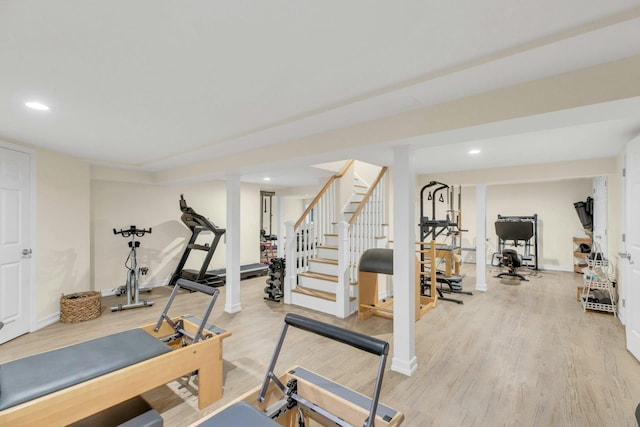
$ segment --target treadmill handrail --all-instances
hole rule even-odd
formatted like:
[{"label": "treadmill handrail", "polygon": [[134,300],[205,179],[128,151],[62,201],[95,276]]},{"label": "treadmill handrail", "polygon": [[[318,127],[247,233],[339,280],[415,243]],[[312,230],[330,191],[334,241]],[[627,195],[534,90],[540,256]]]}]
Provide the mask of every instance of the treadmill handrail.
[{"label": "treadmill handrail", "polygon": [[201,227],[207,230],[211,231],[217,235],[223,235],[226,231],[226,229],[218,227],[213,223],[205,217],[201,215],[194,212],[185,212],[181,217],[181,219],[186,226],[191,229],[197,227]]}]

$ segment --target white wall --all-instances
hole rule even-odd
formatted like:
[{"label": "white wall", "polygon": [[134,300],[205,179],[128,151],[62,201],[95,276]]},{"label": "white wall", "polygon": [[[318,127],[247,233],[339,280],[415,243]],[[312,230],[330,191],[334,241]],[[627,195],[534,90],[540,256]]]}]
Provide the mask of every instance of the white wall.
[{"label": "white wall", "polygon": [[[164,186],[144,184],[136,184],[95,180],[91,182],[92,230],[92,263],[94,267],[92,282],[95,290],[112,290],[123,284],[126,279],[125,260],[128,254],[127,240],[113,234],[112,229],[127,228],[131,225],[153,229],[152,234],[143,236],[138,253],[138,265],[149,267],[149,274],[141,278],[141,286],[166,285],[177,265],[191,234],[180,220],[179,197],[183,193],[189,206],[221,228],[226,228],[226,183],[222,181]],[[242,211],[238,213],[241,218],[241,264],[259,262],[259,218],[260,200],[258,185],[243,184],[241,198]],[[221,239],[209,268],[224,268],[226,259],[225,242]],[[205,253],[193,251],[185,268],[199,269]],[[212,242],[212,237],[203,233],[198,242]]]},{"label": "white wall", "polygon": [[497,247],[497,238],[494,224],[498,214],[505,216],[526,216],[538,214],[538,243],[539,257],[538,264],[541,269],[558,269],[573,271],[573,243],[572,239],[582,227],[572,203],[584,200],[592,194],[592,179],[584,178],[580,179],[522,184],[495,185],[487,187],[487,218],[488,260]]},{"label": "white wall", "polygon": [[[491,185],[487,187],[487,261],[491,261],[492,254],[497,251],[498,238],[495,232],[495,222],[498,215],[507,216],[527,216],[538,215],[538,234],[539,268],[573,271],[573,246],[572,237],[582,228],[572,203],[586,199],[591,193],[593,179],[587,178],[579,179],[532,183]],[[475,186],[463,186],[462,191],[462,228],[468,230],[462,236],[462,248],[476,248],[476,230],[475,219],[476,213]],[[475,252],[463,250],[463,261],[468,262],[475,262]]]},{"label": "white wall", "polygon": [[369,185],[373,183],[377,177],[381,169],[381,166],[373,165],[365,162],[359,161],[354,161],[354,172]]},{"label": "white wall", "polygon": [[[434,175],[423,175],[418,177],[418,190],[432,179],[452,185],[463,184],[462,213],[462,227],[470,231],[463,234],[462,247],[475,247],[475,183],[489,183],[487,194],[487,230],[489,240],[487,244],[488,260],[497,247],[494,223],[498,214],[507,216],[512,215],[521,216],[539,214],[539,264],[541,268],[559,269],[570,271],[573,265],[572,250],[572,237],[582,228],[572,203],[585,199],[592,194],[592,177],[600,175],[609,177],[609,235],[619,232],[619,224],[621,216],[620,182],[617,158],[606,158],[569,162],[565,162],[471,171]],[[473,252],[463,252],[463,260],[474,261],[475,257]],[[610,242],[610,250],[615,251],[612,247],[614,242]],[[419,193],[417,205],[419,210]]]},{"label": "white wall", "polygon": [[37,149],[36,154],[36,246],[33,251],[36,262],[36,318],[39,324],[59,312],[60,295],[90,290],[90,184],[90,168],[84,161],[65,155],[45,150]]}]

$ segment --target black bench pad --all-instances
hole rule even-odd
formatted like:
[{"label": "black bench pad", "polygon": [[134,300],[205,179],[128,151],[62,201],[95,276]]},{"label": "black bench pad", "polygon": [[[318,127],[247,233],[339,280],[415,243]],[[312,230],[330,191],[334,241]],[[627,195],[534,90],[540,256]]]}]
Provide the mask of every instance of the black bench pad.
[{"label": "black bench pad", "polygon": [[129,366],[171,351],[171,348],[140,328],[123,332],[12,361],[0,365],[0,410],[5,409]]},{"label": "black bench pad", "polygon": [[221,427],[239,426],[248,427],[280,427],[280,425],[251,405],[245,402],[240,402],[228,407],[214,416],[197,425],[203,427],[212,427],[216,426]]}]

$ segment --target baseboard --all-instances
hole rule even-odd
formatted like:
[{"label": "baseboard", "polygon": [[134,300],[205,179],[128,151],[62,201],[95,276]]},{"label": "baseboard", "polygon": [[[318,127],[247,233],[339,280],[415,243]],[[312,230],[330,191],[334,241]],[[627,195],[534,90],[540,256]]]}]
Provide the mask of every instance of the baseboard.
[{"label": "baseboard", "polygon": [[544,265],[539,267],[539,270],[555,271],[568,272],[574,272],[573,267],[566,267],[554,265]]},{"label": "baseboard", "polygon": [[480,292],[484,292],[488,291],[488,285],[485,281],[485,283],[476,283],[475,288],[475,290]]},{"label": "baseboard", "polygon": [[417,371],[417,359],[415,355],[414,357],[409,360],[401,360],[396,357],[392,358],[391,369],[393,371],[398,372],[407,376],[410,376]]},{"label": "baseboard", "polygon": [[[573,266],[569,267],[560,266],[554,265],[541,265],[543,266],[539,266],[538,270],[556,271],[565,272],[573,272]],[[492,265],[489,260],[486,265],[489,267],[499,268],[499,266]],[[524,267],[520,267],[523,271],[527,271],[528,269],[527,267],[523,266]],[[465,264],[475,264],[475,262],[465,262]]]},{"label": "baseboard", "polygon": [[60,312],[56,312],[44,318],[40,319],[36,321],[35,331],[51,325],[58,322],[60,319]]},{"label": "baseboard", "polygon": [[[168,284],[168,281],[164,280],[166,281],[161,281],[146,283],[142,285],[142,287],[147,288],[153,288],[160,287],[164,286]],[[114,289],[104,289],[100,291],[102,296],[103,297],[114,296],[117,288],[112,288]]]}]

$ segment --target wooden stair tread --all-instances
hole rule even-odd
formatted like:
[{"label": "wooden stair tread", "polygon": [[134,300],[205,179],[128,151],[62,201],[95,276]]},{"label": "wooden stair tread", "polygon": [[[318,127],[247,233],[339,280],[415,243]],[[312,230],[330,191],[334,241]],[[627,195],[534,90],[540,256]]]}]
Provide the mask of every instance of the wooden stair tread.
[{"label": "wooden stair tread", "polygon": [[315,262],[327,264],[338,265],[338,261],[336,260],[329,259],[323,258],[312,258],[307,261],[309,262]]},{"label": "wooden stair tread", "polygon": [[302,272],[304,273],[299,273],[298,276],[310,277],[311,278],[329,281],[336,282],[337,284],[338,280],[338,277],[334,275],[330,275],[321,273],[309,272]]},{"label": "wooden stair tread", "polygon": [[[327,292],[298,286],[291,291],[294,292],[314,297],[323,299],[334,302],[336,301],[336,297],[335,293]],[[355,297],[350,297],[350,302],[356,299]]]},{"label": "wooden stair tread", "polygon": [[328,245],[318,245],[317,249],[323,249],[338,250],[338,246]]}]

